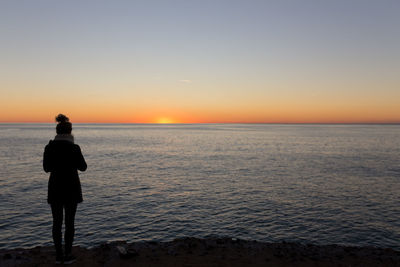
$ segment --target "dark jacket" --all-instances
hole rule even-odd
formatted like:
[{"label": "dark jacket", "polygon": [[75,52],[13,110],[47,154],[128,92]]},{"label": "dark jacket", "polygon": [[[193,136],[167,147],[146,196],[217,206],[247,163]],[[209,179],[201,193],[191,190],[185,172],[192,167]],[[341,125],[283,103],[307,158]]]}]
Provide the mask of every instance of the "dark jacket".
[{"label": "dark jacket", "polygon": [[45,148],[43,160],[43,167],[45,172],[51,172],[48,184],[48,197],[47,199],[48,203],[79,203],[83,201],[80,180],[78,174],[78,170],[83,171],[87,170],[87,165],[81,151],[79,146],[71,142],[63,140],[58,140],[54,141],[50,141],[48,145]]}]

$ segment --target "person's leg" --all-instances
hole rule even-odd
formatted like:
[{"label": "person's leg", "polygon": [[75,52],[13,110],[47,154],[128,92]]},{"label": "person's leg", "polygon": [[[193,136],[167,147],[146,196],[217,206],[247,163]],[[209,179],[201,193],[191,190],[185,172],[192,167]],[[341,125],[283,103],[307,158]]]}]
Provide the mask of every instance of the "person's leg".
[{"label": "person's leg", "polygon": [[65,211],[65,237],[64,235],[65,241],[65,253],[66,255],[71,254],[73,241],[74,237],[74,231],[75,233],[74,224],[75,216],[77,207],[77,203],[74,203],[70,204],[66,204],[64,205]]},{"label": "person's leg", "polygon": [[52,214],[53,218],[52,235],[57,255],[57,258],[63,255],[62,248],[62,232],[63,212],[63,204],[53,203],[51,205]]}]

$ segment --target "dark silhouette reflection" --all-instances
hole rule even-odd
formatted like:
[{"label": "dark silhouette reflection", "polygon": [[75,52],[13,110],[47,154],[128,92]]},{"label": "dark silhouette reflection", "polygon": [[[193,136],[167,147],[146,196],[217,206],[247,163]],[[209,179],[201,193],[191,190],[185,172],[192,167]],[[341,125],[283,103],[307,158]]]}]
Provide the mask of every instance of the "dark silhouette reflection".
[{"label": "dark silhouette reflection", "polygon": [[[45,146],[43,161],[43,167],[45,172],[50,172],[48,187],[48,196],[47,200],[51,207],[53,219],[53,226],[52,231],[53,239],[56,251],[56,263],[71,263],[76,259],[71,254],[74,235],[74,222],[77,204],[83,202],[81,187],[78,170],[83,171],[87,170],[87,165],[81,151],[80,147],[74,143],[74,138],[72,134],[72,125],[64,114],[60,114],[56,117],[57,125],[56,130],[57,134],[54,139],[49,141],[49,144]],[[64,209],[65,211],[65,255],[62,249],[62,226]]]}]

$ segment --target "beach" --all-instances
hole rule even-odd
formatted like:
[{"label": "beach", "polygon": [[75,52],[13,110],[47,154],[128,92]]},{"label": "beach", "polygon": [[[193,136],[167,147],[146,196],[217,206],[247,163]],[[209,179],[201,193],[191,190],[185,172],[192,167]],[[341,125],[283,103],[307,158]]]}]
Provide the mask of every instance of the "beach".
[{"label": "beach", "polygon": [[[90,249],[74,245],[73,252],[78,260],[70,266],[199,266],[400,266],[400,252],[389,248],[361,247],[352,247],[336,245],[321,245],[293,243],[268,243],[230,238],[209,238],[205,239],[191,238],[181,238],[168,242],[136,242],[116,241],[102,244]],[[39,247],[28,249],[0,249],[0,266],[53,266],[55,262],[55,254],[53,246]]]}]

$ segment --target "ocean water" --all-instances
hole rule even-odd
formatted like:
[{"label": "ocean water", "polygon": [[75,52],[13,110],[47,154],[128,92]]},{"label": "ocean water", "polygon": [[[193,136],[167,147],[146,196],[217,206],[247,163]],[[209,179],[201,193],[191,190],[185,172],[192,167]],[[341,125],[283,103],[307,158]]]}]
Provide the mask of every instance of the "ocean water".
[{"label": "ocean water", "polygon": [[[124,125],[74,124],[75,141],[81,146],[88,165],[88,170],[80,174],[84,200],[77,208],[75,244],[91,247],[107,241],[126,240],[130,242],[147,240],[166,241],[185,236],[198,237],[225,236],[263,241],[294,241],[306,243],[352,245],[400,248],[400,125],[267,125],[223,124],[163,125]],[[42,156],[44,147],[54,136],[55,124],[0,124],[0,248],[31,247],[39,245],[51,245],[51,212],[46,200],[48,176],[42,169]]]}]

